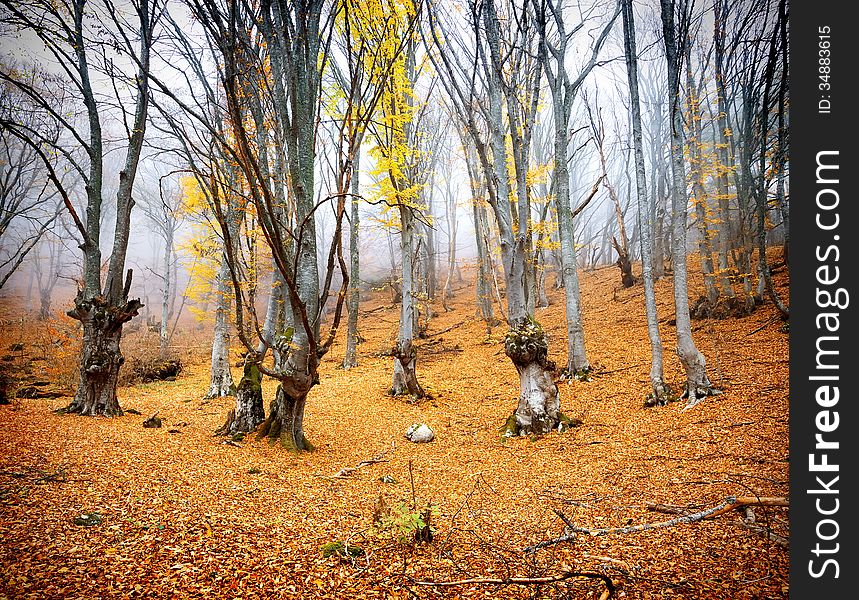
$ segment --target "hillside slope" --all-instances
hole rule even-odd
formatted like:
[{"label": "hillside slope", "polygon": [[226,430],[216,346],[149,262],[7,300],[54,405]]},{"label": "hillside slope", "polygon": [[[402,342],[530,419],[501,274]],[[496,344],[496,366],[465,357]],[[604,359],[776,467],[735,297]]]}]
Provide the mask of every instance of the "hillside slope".
[{"label": "hillside slope", "polygon": [[[770,302],[747,318],[693,322],[695,340],[707,359],[710,379],[725,392],[683,412],[683,402],[657,408],[644,408],[650,362],[641,285],[621,290],[616,267],[581,273],[588,358],[599,367],[593,381],[561,384],[562,411],[583,421],[582,427],[536,439],[501,439],[498,430],[515,407],[518,388],[515,370],[502,351],[503,325],[490,331],[474,315],[473,286],[463,284],[446,313],[439,302],[419,351],[418,376],[432,397],[417,403],[387,396],[393,359],[383,355],[394,343],[398,310],[383,291],[363,301],[358,369],[337,369],[343,353],[342,340],[323,361],[321,383],[310,393],[305,430],[317,451],[297,456],[249,437],[231,446],[211,434],[224,420],[232,399],[205,401],[207,365],[190,366],[178,380],[121,388],[120,403],[141,412],[112,420],[59,416],[51,411],[69,400],[20,400],[0,408],[0,596],[11,598],[487,598],[598,598],[606,587],[599,579],[575,577],[545,586],[466,584],[448,588],[416,585],[415,580],[556,576],[570,570],[606,574],[617,583],[616,598],[787,598],[789,556],[786,548],[742,525],[746,512],[730,511],[711,519],[630,533],[588,536],[525,554],[520,549],[564,533],[557,510],[578,527],[594,529],[666,522],[679,516],[649,509],[655,503],[695,512],[721,504],[728,496],[788,497],[788,337]],[[402,503],[410,513],[414,497],[417,506],[437,506],[434,541],[416,545],[397,541],[396,531],[373,532],[373,515]],[[658,283],[667,380],[677,389],[683,382],[680,364],[673,352],[671,282],[667,277]],[[536,315],[550,335],[550,359],[565,364],[563,294],[550,292],[551,306]],[[754,507],[755,524],[789,538],[787,508]],[[322,546],[338,539],[360,546],[365,554],[351,559],[322,556]],[[404,440],[402,433],[414,422],[428,423],[437,433],[433,443],[417,445]],[[164,422],[162,429],[142,429],[143,418],[157,411]],[[90,527],[73,523],[83,513],[99,513],[102,521]],[[788,292],[783,268],[775,274],[784,298]],[[273,393],[272,382],[265,382],[266,404]]]}]

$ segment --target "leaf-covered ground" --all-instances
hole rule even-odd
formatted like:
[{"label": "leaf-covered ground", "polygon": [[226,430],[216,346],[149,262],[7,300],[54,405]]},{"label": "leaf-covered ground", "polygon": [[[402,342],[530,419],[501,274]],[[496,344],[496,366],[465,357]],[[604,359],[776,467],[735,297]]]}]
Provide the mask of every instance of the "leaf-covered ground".
[{"label": "leaf-covered ground", "polygon": [[[644,408],[650,362],[643,307],[643,288],[619,289],[616,267],[582,274],[587,349],[598,370],[592,381],[561,384],[562,411],[585,422],[579,428],[538,438],[501,439],[499,429],[515,406],[518,378],[502,350],[503,325],[490,331],[474,317],[473,286],[463,283],[446,313],[439,302],[419,351],[418,377],[433,397],[417,402],[386,396],[393,360],[383,355],[395,338],[398,312],[385,292],[375,292],[362,304],[360,366],[347,372],[337,368],[344,350],[341,343],[323,360],[321,384],[312,391],[304,423],[316,451],[298,456],[250,437],[230,445],[211,434],[224,420],[233,399],[203,400],[209,371],[204,361],[189,365],[177,381],[135,385],[119,390],[122,408],[140,411],[112,420],[57,415],[51,412],[69,399],[17,399],[0,411],[0,598],[605,598],[607,588],[602,580],[576,577],[555,584],[426,586],[418,584],[475,578],[552,577],[571,571],[606,574],[614,581],[616,598],[787,598],[789,554],[783,546],[742,525],[746,512],[730,511],[712,519],[631,533],[579,537],[526,554],[521,548],[564,534],[558,511],[578,527],[601,528],[664,522],[679,516],[647,509],[654,503],[698,511],[718,505],[730,496],[788,497],[788,337],[770,302],[746,318],[693,322],[695,341],[707,357],[710,379],[725,392],[683,412],[683,401],[659,408]],[[398,528],[373,528],[373,515],[400,506],[437,506],[434,541],[417,544],[398,540]],[[667,378],[677,389],[683,372],[673,352],[671,282],[667,277],[658,283]],[[536,315],[550,334],[550,358],[565,364],[563,292],[553,291],[551,306]],[[754,507],[756,526],[789,538],[787,508]],[[435,429],[435,442],[417,445],[403,439],[404,430],[419,421]],[[323,556],[322,547],[337,540],[364,550],[357,557]],[[142,421],[157,410],[164,423],[161,429],[143,429]],[[775,274],[786,298],[784,267]],[[263,386],[269,399],[274,391],[269,381]],[[357,466],[381,454],[381,462]]]}]

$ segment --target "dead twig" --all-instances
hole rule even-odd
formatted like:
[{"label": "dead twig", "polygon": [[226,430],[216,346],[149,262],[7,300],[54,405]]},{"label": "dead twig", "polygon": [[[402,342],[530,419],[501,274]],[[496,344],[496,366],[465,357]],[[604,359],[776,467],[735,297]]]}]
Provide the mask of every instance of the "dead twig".
[{"label": "dead twig", "polygon": [[431,338],[448,332],[461,326],[466,322],[462,321],[451,326],[437,332],[432,333],[426,335],[427,338]]},{"label": "dead twig", "polygon": [[632,365],[616,369],[604,371],[595,371],[591,374],[595,377],[599,377],[610,374],[624,371],[638,367],[641,364]]},{"label": "dead twig", "polygon": [[[523,549],[526,553],[567,541],[573,541],[578,533],[594,536],[599,536],[611,534],[625,534],[675,526],[680,524],[697,522],[708,518],[712,518],[728,512],[749,506],[789,506],[788,500],[784,498],[762,497],[736,497],[730,496],[718,505],[692,514],[686,514],[670,520],[656,523],[650,523],[631,526],[612,528],[590,529],[576,526],[568,522],[566,518],[561,519],[566,523],[563,535],[553,539],[543,541]],[[663,509],[659,512],[681,512],[684,508],[665,505],[652,505]]]},{"label": "dead twig", "polygon": [[556,583],[577,577],[602,580],[607,589],[600,595],[600,600],[607,600],[613,597],[615,590],[615,585],[611,578],[601,573],[589,572],[566,571],[558,575],[539,577],[479,578],[464,579],[451,581],[434,581],[418,580],[412,581],[413,585],[439,587],[449,587],[465,585],[494,585],[499,586],[514,585],[539,585]]},{"label": "dead twig", "polygon": [[575,525],[560,511],[556,509],[552,509],[558,517],[564,522],[566,526],[571,528]]},{"label": "dead twig", "polygon": [[360,461],[355,467],[344,467],[332,476],[319,476],[328,479],[344,479],[349,477],[363,467],[375,464],[391,462],[384,458],[395,450],[395,444],[392,440],[391,448],[388,449],[381,452],[372,458]]},{"label": "dead twig", "polygon": [[743,521],[736,524],[737,525],[749,530],[766,539],[786,549],[789,549],[789,539],[779,535],[767,528]]},{"label": "dead twig", "polygon": [[766,321],[759,327],[746,334],[746,337],[750,336],[764,329],[769,325],[774,322],[780,319],[780,315],[770,319]]},{"label": "dead twig", "polygon": [[669,514],[678,514],[685,515],[690,514],[691,510],[700,509],[700,506],[696,506],[692,505],[685,507],[664,504],[654,503],[647,503],[646,508],[651,511]]},{"label": "dead twig", "polygon": [[691,514],[684,515],[677,518],[662,522],[615,528],[590,529],[579,527],[570,528],[573,533],[581,533],[596,536],[611,534],[622,534],[675,526],[679,524],[691,523],[708,518],[712,518],[731,511],[748,506],[758,505],[763,506],[788,506],[788,501],[784,498],[760,497],[728,497],[719,505]]}]

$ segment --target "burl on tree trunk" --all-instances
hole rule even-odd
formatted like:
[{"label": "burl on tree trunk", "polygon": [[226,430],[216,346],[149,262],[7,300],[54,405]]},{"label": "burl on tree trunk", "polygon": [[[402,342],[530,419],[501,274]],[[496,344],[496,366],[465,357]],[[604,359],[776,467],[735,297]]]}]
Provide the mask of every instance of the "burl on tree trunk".
[{"label": "burl on tree trunk", "polygon": [[262,399],[261,374],[257,364],[249,360],[244,366],[244,370],[236,394],[235,408],[230,410],[226,422],[216,431],[214,435],[234,435],[240,433],[247,433],[255,430],[257,426],[265,420],[264,408]]},{"label": "burl on tree trunk", "polygon": [[415,348],[411,342],[398,342],[393,351],[395,360],[392,386],[389,393],[394,396],[409,395],[418,399],[423,398],[425,394],[417,379],[416,370],[416,363],[417,353]]},{"label": "burl on tree trunk", "polygon": [[[83,326],[83,340],[80,365],[80,382],[75,398],[63,412],[92,416],[121,416],[123,412],[119,404],[116,393],[119,371],[124,361],[120,348],[120,344],[123,324],[131,320],[143,305],[139,299],[121,302],[117,305],[113,305],[100,296],[86,298],[80,292],[75,300],[75,307],[66,313],[71,317],[81,322]],[[127,299],[127,292],[122,296]]]},{"label": "burl on tree trunk", "polygon": [[519,402],[515,413],[516,425],[520,435],[541,435],[547,433],[556,427],[561,420],[559,392],[552,375],[555,369],[555,364],[548,360],[548,344],[546,336],[540,324],[532,318],[524,318],[515,323],[505,337],[505,352],[517,368],[520,378],[520,393]]},{"label": "burl on tree trunk", "polygon": [[632,266],[629,254],[624,247],[620,245],[616,237],[612,237],[612,242],[615,249],[618,254],[618,258],[616,264],[619,268],[621,272],[621,280],[623,287],[628,288],[635,285],[636,280],[632,272]]}]

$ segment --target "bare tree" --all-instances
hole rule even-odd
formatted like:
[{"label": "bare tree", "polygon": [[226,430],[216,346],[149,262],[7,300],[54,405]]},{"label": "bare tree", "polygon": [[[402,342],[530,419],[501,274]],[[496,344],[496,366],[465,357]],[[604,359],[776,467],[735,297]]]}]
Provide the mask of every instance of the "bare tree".
[{"label": "bare tree", "polygon": [[[592,47],[587,61],[573,80],[568,73],[566,63],[571,37],[586,26],[589,15],[582,15],[578,23],[569,32],[562,7],[553,0],[548,0],[539,7],[539,26],[541,48],[540,55],[545,66],[546,77],[552,94],[552,111],[555,127],[555,171],[553,184],[557,209],[566,302],[568,353],[567,373],[571,377],[585,378],[591,367],[585,349],[577,266],[575,231],[570,199],[570,176],[568,168],[571,125],[571,113],[574,100],[584,82],[597,63],[599,54],[619,13],[619,6],[609,18]],[[554,27],[554,36],[550,32],[550,22]]]},{"label": "bare tree", "polygon": [[[225,259],[233,289],[237,334],[260,373],[275,378],[280,384],[258,434],[297,452],[312,448],[304,434],[303,422],[308,393],[319,381],[318,364],[333,342],[339,325],[349,277],[342,251],[341,223],[344,217],[356,142],[373,111],[354,113],[356,126],[349,136],[349,151],[343,159],[336,191],[316,194],[316,149],[323,69],[327,64],[334,17],[331,6],[321,0],[294,2],[265,0],[258,5],[188,0],[188,5],[211,45],[206,51],[217,69],[217,93],[210,94],[217,104],[223,99],[225,128],[216,127],[205,107],[197,105],[192,93],[198,80],[208,80],[207,71],[198,69],[188,77],[188,90],[182,97],[162,79],[157,79],[158,92],[175,104],[187,120],[204,129],[218,151],[237,171],[236,188],[248,198],[264,240],[273,258],[294,324],[274,336],[274,364],[265,363],[255,350],[263,335],[251,299],[241,282],[240,261],[222,198],[213,198],[212,207],[224,238]],[[322,270],[319,265],[318,208],[333,203],[334,231]],[[336,271],[340,272],[341,288],[328,332],[322,334],[323,309]],[[177,124],[176,130],[180,144],[189,142],[188,130]],[[189,40],[177,32],[176,45],[184,46]],[[263,116],[265,135],[260,125]]]},{"label": "bare tree", "polygon": [[151,176],[157,188],[153,190],[149,186],[140,195],[141,207],[153,231],[163,244],[160,271],[154,274],[162,282],[161,299],[161,314],[159,332],[159,356],[163,358],[167,357],[170,334],[169,324],[174,315],[171,306],[176,293],[176,272],[178,260],[175,247],[176,234],[183,223],[182,200],[178,187],[174,182],[156,174]]},{"label": "bare tree", "polygon": [[648,404],[663,405],[671,398],[670,390],[664,381],[663,360],[663,348],[659,330],[653,271],[652,248],[653,217],[652,196],[647,195],[646,178],[640,105],[638,85],[638,58],[636,46],[634,17],[632,0],[622,0],[624,43],[630,99],[630,116],[633,141],[637,196],[639,205],[638,215],[640,230],[640,240],[642,263],[642,276],[645,293],[645,310],[652,357],[650,373],[651,392],[647,400]]},{"label": "bare tree", "polygon": [[689,308],[686,245],[686,226],[688,201],[683,153],[683,126],[679,94],[682,62],[686,57],[691,5],[688,0],[661,0],[661,15],[663,27],[663,38],[667,63],[668,99],[670,110],[672,191],[672,258],[674,286],[675,317],[677,336],[677,352],[686,373],[687,382],[684,397],[688,397],[687,407],[692,407],[704,397],[716,393],[707,376],[705,358],[696,346],[692,337]]},{"label": "bare tree", "polygon": [[[57,125],[53,123],[16,87],[7,83],[0,87],[0,289],[4,286],[47,232],[51,230],[62,206],[58,199],[58,192],[50,180],[35,148],[20,137],[22,131],[41,131],[48,143],[57,144],[60,131]],[[56,158],[52,163],[55,171],[63,172]],[[63,180],[71,180],[71,175],[61,174]],[[40,92],[49,95],[46,89]]]},{"label": "bare tree", "polygon": [[[516,367],[520,380],[520,398],[515,414],[515,430],[521,433],[543,434],[556,427],[560,418],[560,396],[552,374],[555,365],[548,359],[548,339],[533,314],[533,302],[529,303],[529,286],[530,232],[527,225],[530,209],[526,174],[530,144],[530,133],[536,111],[533,104],[542,74],[542,64],[534,64],[523,81],[529,102],[517,102],[514,82],[504,79],[511,64],[524,65],[528,60],[523,54],[536,55],[535,18],[529,8],[503,4],[504,16],[516,24],[510,40],[504,40],[498,9],[494,1],[469,4],[468,24],[474,45],[472,50],[460,40],[455,52],[450,50],[452,44],[457,44],[451,23],[441,21],[445,16],[434,10],[429,17],[429,32],[436,51],[431,54],[451,103],[464,127],[469,144],[474,146],[497,226],[503,266],[509,331],[505,339],[505,352]],[[505,102],[513,147],[516,188],[516,204],[512,204],[510,177],[507,161],[504,109]]]},{"label": "bare tree", "polygon": [[[143,0],[121,7],[109,1],[101,5],[93,5],[85,0],[73,0],[66,6],[42,0],[22,4],[5,0],[2,4],[8,24],[36,35],[59,68],[68,91],[84,106],[85,126],[62,112],[29,81],[8,70],[0,70],[0,78],[22,92],[62,130],[59,143],[21,122],[10,124],[12,131],[35,151],[45,168],[76,228],[84,258],[83,284],[68,315],[82,323],[83,333],[79,388],[66,412],[87,415],[115,416],[123,414],[116,395],[117,378],[124,359],[119,348],[123,324],[135,316],[142,305],[140,300],[128,298],[132,280],[131,270],[124,272],[133,202],[132,191],[143,147],[149,104],[150,51],[163,6],[156,0]],[[119,178],[116,195],[113,240],[106,276],[102,279],[102,214],[105,203],[103,161],[112,145],[102,127],[103,111],[121,110],[125,136],[120,146],[125,152],[125,160]],[[82,219],[72,202],[72,192],[55,170],[51,156],[59,152],[84,183],[86,194],[86,210]],[[116,92],[115,106],[102,99],[93,78],[100,75],[110,79]],[[103,61],[100,55],[106,46],[112,47],[120,59]],[[111,43],[103,45],[95,41],[106,35],[112,35]],[[132,112],[122,109],[127,101],[133,106]],[[106,69],[99,75],[97,66],[106,64]]]}]

